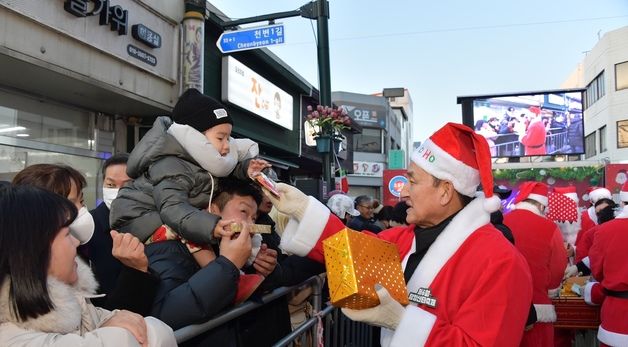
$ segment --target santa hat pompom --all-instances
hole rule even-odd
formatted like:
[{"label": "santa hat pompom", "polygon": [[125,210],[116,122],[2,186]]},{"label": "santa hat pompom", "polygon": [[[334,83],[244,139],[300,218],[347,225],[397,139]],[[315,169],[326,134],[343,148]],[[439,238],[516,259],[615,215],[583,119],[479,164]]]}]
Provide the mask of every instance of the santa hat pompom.
[{"label": "santa hat pompom", "polygon": [[501,205],[501,201],[498,196],[493,195],[493,196],[489,198],[485,198],[483,202],[483,206],[484,210],[490,213],[494,212],[500,209]]}]

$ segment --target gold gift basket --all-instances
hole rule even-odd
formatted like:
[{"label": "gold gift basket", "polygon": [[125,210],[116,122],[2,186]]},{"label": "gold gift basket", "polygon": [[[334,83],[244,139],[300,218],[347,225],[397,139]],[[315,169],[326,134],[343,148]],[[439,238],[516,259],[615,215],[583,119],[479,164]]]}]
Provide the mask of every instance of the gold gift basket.
[{"label": "gold gift basket", "polygon": [[393,298],[404,305],[408,305],[408,295],[397,247],[391,243],[366,234],[346,228],[323,241],[323,247],[332,306],[356,309],[361,309],[373,307],[379,304],[379,299],[373,286],[378,283],[385,287]]}]

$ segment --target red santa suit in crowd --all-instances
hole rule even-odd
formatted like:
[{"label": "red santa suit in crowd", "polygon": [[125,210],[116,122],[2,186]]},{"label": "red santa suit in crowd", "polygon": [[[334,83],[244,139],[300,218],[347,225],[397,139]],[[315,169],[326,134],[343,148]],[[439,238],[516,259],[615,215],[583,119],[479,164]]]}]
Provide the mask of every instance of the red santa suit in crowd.
[{"label": "red santa suit in crowd", "polygon": [[557,224],[565,242],[574,247],[576,241],[577,235],[580,228],[580,215],[578,207],[579,200],[575,186],[566,186],[564,187],[554,187],[553,192],[550,192],[548,210],[546,213],[547,218],[554,221]]},{"label": "red santa suit in crowd", "polygon": [[541,117],[537,115],[534,119],[532,119],[527,129],[526,134],[522,137],[521,142],[525,147],[525,155],[546,155],[546,148],[545,144],[546,140],[546,129]]},{"label": "red santa suit in crowd", "polygon": [[510,228],[516,241],[515,246],[526,259],[531,271],[533,283],[533,296],[532,300],[537,314],[537,320],[532,329],[524,333],[521,346],[540,347],[546,346],[550,347],[554,345],[554,329],[552,323],[556,321],[556,313],[547,292],[559,287],[567,264],[567,257],[563,243],[563,238],[556,224],[543,216],[538,208],[525,200],[530,199],[538,202],[544,206],[548,205],[548,188],[546,184],[539,182],[525,182],[520,185],[519,193],[515,199],[515,210],[505,215],[503,223]]},{"label": "red santa suit in crowd", "polygon": [[[498,209],[500,199],[491,196],[493,184],[490,168],[490,154],[485,140],[468,128],[450,123],[434,134],[413,153],[412,162],[438,178],[451,180],[456,190],[465,195],[473,196],[481,178],[487,198],[479,197],[458,212],[438,236],[419,263],[407,283],[408,292],[418,294],[420,289],[437,302],[434,306],[412,303],[405,307],[400,321],[395,330],[383,328],[381,342],[383,347],[434,346],[518,346],[529,311],[532,294],[531,276],[526,261],[501,233],[491,225],[489,212]],[[322,241],[345,227],[339,219],[313,197],[309,197],[303,219],[299,222],[291,218],[282,234],[281,246],[286,251],[323,262]],[[414,225],[387,229],[373,236],[395,243],[400,253],[404,270],[416,247]],[[469,137],[473,139],[476,154],[471,153]],[[482,159],[468,158],[478,154]],[[468,141],[458,143],[464,136]]]},{"label": "red santa suit in crowd", "polygon": [[590,264],[585,259],[588,255],[594,239],[597,232],[602,225],[595,225],[584,232],[582,237],[579,238],[579,243],[576,248],[575,257],[575,264],[581,261],[585,261],[586,266]]},{"label": "red santa suit in crowd", "polygon": [[[625,250],[628,243],[628,206],[624,206],[623,211],[614,219],[599,226],[589,253],[590,265],[592,277],[599,282],[590,282],[585,286],[584,295],[585,301],[590,304],[601,304],[601,324],[598,330],[598,340],[604,344],[611,346],[628,346],[628,255]],[[626,190],[622,189],[622,201],[628,201],[628,188],[625,184]]]},{"label": "red santa suit in crowd", "polygon": [[577,236],[575,245],[577,249],[582,241],[584,236],[589,229],[598,224],[597,217],[594,204],[599,200],[603,198],[612,199],[612,194],[608,189],[600,187],[592,187],[588,193],[589,198],[591,205],[588,209],[582,212],[581,217],[581,226]]}]

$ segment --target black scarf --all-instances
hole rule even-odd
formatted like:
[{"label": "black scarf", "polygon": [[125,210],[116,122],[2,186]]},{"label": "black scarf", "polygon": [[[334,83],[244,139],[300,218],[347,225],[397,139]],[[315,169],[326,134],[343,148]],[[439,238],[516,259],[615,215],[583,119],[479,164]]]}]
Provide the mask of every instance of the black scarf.
[{"label": "black scarf", "polygon": [[416,225],[414,231],[415,235],[416,249],[415,253],[411,254],[408,259],[404,272],[404,276],[406,283],[409,281],[417,267],[433,243],[440,234],[448,225],[457,213],[455,213],[437,225],[426,228],[421,228]]}]

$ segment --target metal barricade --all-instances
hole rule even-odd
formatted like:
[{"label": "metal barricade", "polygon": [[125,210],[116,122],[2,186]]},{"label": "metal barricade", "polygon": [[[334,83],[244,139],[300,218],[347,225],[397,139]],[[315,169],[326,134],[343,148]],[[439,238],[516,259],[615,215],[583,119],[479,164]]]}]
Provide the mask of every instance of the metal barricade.
[{"label": "metal barricade", "polygon": [[275,289],[270,293],[263,296],[260,302],[256,302],[248,301],[235,307],[219,316],[204,323],[189,325],[179,329],[174,332],[175,337],[178,344],[182,343],[234,319],[238,317],[278,298],[286,295],[307,286],[312,286],[312,305],[315,312],[319,312],[322,305],[322,299],[321,295],[322,287],[322,281],[319,276],[314,276],[300,284],[290,287],[283,287]]},{"label": "metal barricade", "polygon": [[263,296],[260,301],[253,302],[249,301],[235,307],[219,316],[204,323],[186,326],[175,331],[174,335],[178,344],[185,342],[197,336],[228,322],[245,314],[276,299],[309,286],[313,287],[310,299],[313,309],[313,316],[304,322],[275,344],[274,347],[294,346],[309,347],[318,346],[322,344],[326,346],[361,347],[368,347],[373,345],[374,333],[374,328],[364,323],[352,321],[341,313],[341,310],[330,305],[321,310],[322,304],[322,292],[323,280],[318,276],[313,276],[302,283],[294,286],[277,288],[270,293]]}]

